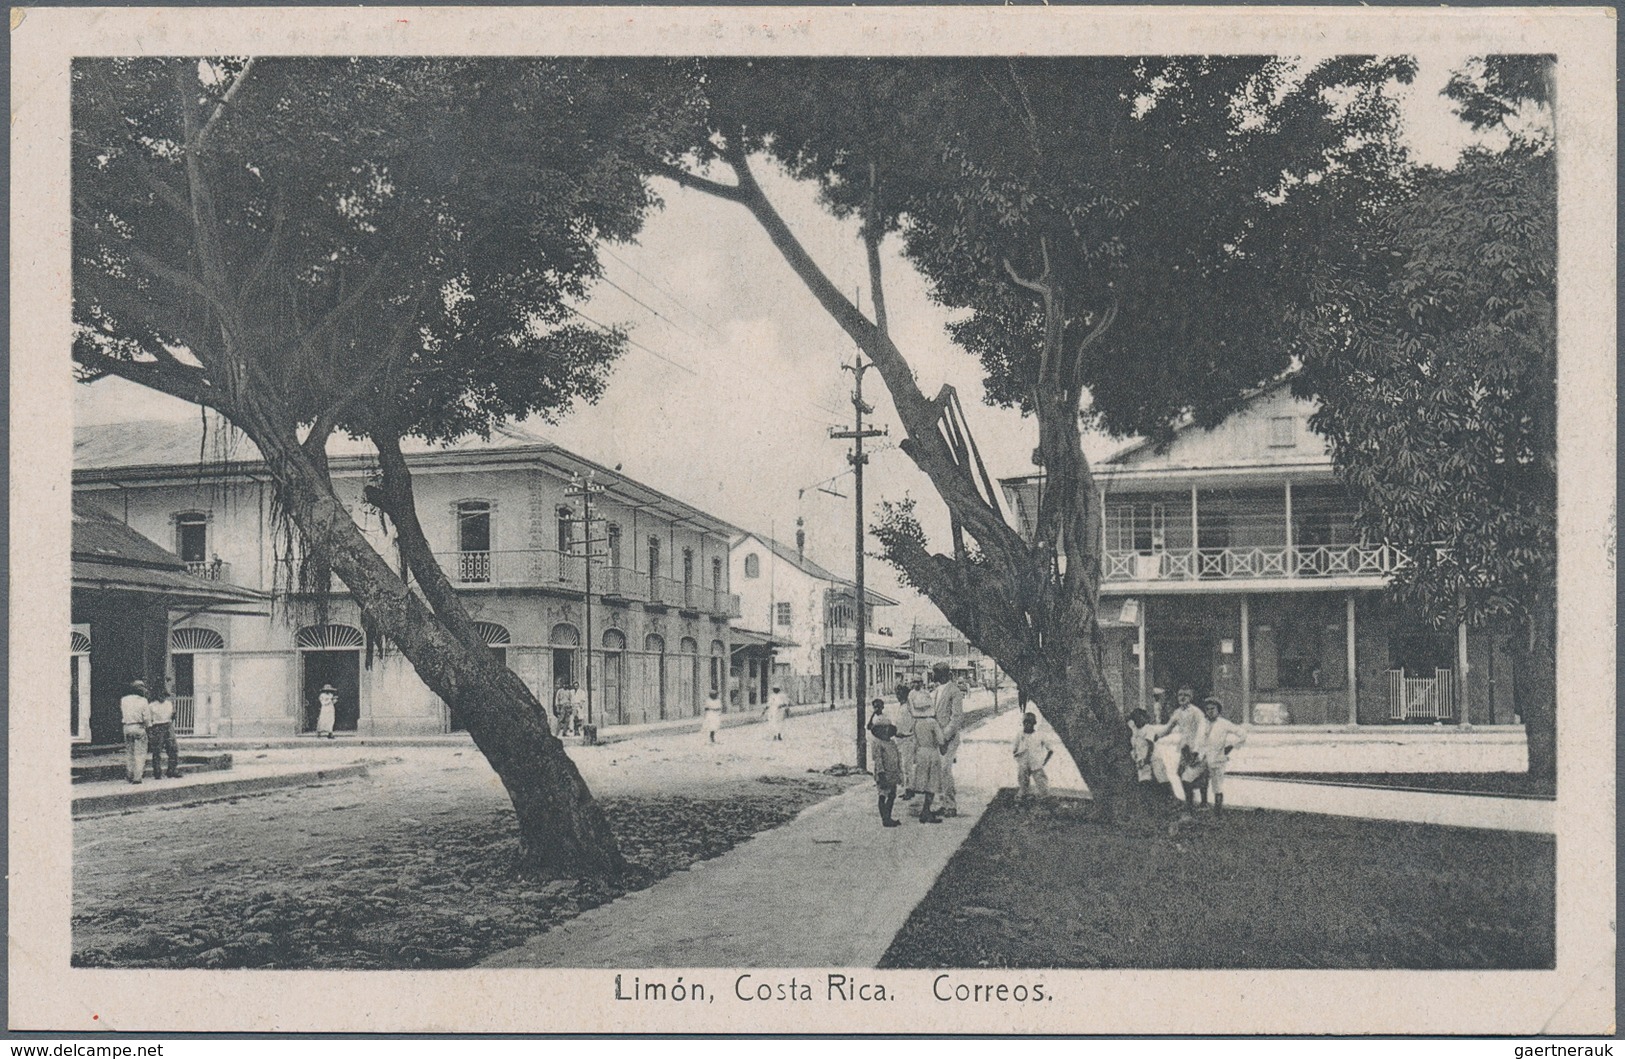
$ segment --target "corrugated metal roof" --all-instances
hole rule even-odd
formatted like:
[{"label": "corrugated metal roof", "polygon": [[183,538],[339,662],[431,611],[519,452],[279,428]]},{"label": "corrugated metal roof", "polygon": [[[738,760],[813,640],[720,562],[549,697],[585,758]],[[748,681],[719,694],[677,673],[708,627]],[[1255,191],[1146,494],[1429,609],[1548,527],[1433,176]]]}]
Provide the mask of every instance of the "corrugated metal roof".
[{"label": "corrugated metal roof", "polygon": [[185,564],[175,555],[129,527],[113,516],[75,498],[73,512],[72,553],[75,560],[146,567],[156,570],[186,571]]}]

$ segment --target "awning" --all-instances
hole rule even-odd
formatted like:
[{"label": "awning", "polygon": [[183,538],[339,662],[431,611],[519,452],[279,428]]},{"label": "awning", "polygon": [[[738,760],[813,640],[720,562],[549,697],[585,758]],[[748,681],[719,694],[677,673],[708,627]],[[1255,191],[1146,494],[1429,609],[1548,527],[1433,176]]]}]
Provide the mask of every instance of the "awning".
[{"label": "awning", "polygon": [[170,605],[176,607],[207,607],[244,604],[262,606],[270,600],[267,594],[224,582],[207,580],[185,571],[96,562],[75,558],[72,564],[72,587],[76,590],[116,591],[163,598]]},{"label": "awning", "polygon": [[731,627],[730,631],[734,642],[733,651],[754,647],[788,648],[799,646],[796,642],[764,632],[738,627]]}]

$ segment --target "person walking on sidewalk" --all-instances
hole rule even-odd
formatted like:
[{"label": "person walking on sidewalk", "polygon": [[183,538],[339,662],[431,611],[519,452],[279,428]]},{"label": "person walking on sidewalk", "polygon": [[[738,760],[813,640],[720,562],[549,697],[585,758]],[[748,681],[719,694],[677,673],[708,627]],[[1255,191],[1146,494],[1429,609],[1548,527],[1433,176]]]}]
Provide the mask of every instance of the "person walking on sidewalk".
[{"label": "person walking on sidewalk", "polygon": [[870,731],[873,738],[873,767],[878,793],[878,807],[883,826],[888,828],[900,826],[900,822],[895,820],[892,815],[902,771],[899,749],[893,741],[895,727],[883,716],[871,724]]},{"label": "person walking on sidewalk", "polygon": [[324,684],[318,693],[318,715],[316,723],[316,738],[333,739],[336,720],[336,707],[338,696],[338,689],[330,684]]},{"label": "person walking on sidewalk", "polygon": [[709,694],[703,709],[701,731],[709,743],[714,744],[718,741],[716,737],[722,726],[722,705],[718,692],[713,689]]},{"label": "person walking on sidewalk", "polygon": [[930,698],[922,693],[914,699],[911,708],[914,722],[915,764],[914,787],[923,797],[919,818],[922,823],[940,823],[942,817],[933,811],[933,800],[941,792],[943,772],[942,734],[935,718]]},{"label": "person walking on sidewalk", "polygon": [[1224,780],[1230,753],[1248,739],[1247,730],[1222,716],[1222,702],[1216,697],[1210,696],[1204,700],[1203,709],[1207,722],[1197,749],[1197,755],[1207,771],[1206,786],[1211,787],[1215,818],[1222,814]]},{"label": "person walking on sidewalk", "polygon": [[763,709],[763,714],[768,724],[768,731],[773,741],[783,741],[783,724],[788,714],[789,704],[779,685],[774,685]]},{"label": "person walking on sidewalk", "polygon": [[965,693],[953,679],[948,663],[938,663],[933,669],[932,676],[937,686],[934,698],[934,714],[942,739],[941,811],[943,816],[957,816],[956,786],[954,780],[953,769],[960,743],[960,731],[963,719],[963,704]]},{"label": "person walking on sidewalk", "polygon": [[1023,731],[1015,740],[1012,752],[1017,764],[1018,777],[1017,805],[1026,805],[1033,799],[1032,787],[1037,789],[1037,800],[1047,804],[1049,800],[1049,785],[1045,767],[1055,752],[1048,740],[1036,733],[1037,717],[1032,712],[1023,716]]},{"label": "person walking on sidewalk", "polygon": [[[173,730],[174,703],[169,695],[165,682],[159,681],[149,698],[147,738],[151,756],[153,776],[155,780],[161,776],[177,779],[180,775],[178,764],[178,746]],[[167,771],[162,766],[162,758],[167,751]]]},{"label": "person walking on sidewalk", "polygon": [[139,679],[131,682],[126,694],[121,697],[120,706],[126,752],[125,760],[128,783],[141,784],[146,766],[148,705],[147,684]]}]

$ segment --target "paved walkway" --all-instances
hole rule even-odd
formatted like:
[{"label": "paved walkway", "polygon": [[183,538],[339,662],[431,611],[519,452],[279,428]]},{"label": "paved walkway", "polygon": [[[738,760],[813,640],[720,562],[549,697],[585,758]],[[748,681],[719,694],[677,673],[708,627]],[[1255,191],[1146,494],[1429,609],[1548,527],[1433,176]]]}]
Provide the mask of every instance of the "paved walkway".
[{"label": "paved walkway", "polygon": [[313,754],[310,759],[290,758],[274,762],[253,762],[237,765],[228,770],[194,772],[177,778],[145,779],[141,784],[131,784],[126,778],[73,784],[71,810],[74,817],[159,805],[222,799],[273,789],[333,781],[367,774],[367,763],[347,756],[317,760]]},{"label": "paved walkway", "polygon": [[494,967],[873,967],[979,819],[999,787],[1011,783],[1009,745],[1017,714],[1010,710],[967,734],[957,767],[959,816],[927,826],[907,815],[904,801],[896,805],[901,828],[881,827],[873,784],[865,784],[809,808],[794,820],[646,889],[589,912],[484,963]]}]

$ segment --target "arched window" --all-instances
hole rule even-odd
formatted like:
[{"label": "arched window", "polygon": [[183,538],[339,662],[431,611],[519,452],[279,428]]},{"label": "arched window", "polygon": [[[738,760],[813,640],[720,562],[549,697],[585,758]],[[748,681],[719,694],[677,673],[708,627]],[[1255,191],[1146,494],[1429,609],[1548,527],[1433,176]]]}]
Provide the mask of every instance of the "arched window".
[{"label": "arched window", "polygon": [[574,625],[567,623],[559,623],[554,625],[550,634],[549,643],[553,646],[577,647],[580,643],[580,638],[578,630]]},{"label": "arched window", "polygon": [[578,685],[579,678],[576,661],[577,649],[580,645],[580,634],[574,625],[567,623],[554,624],[548,640],[551,646],[553,687],[558,688]]},{"label": "arched window", "polygon": [[359,630],[347,625],[336,624],[303,627],[296,632],[296,647],[309,650],[333,650],[358,649],[364,646],[364,637]]},{"label": "arched window", "polygon": [[510,633],[505,627],[499,624],[483,621],[476,621],[473,626],[484,644],[491,647],[507,646],[512,642]]},{"label": "arched window", "polygon": [[659,634],[651,633],[646,636],[645,643],[645,651],[651,653],[664,653],[665,647],[663,639]]},{"label": "arched window", "polygon": [[71,634],[71,652],[75,654],[88,654],[91,649],[91,639],[86,635],[74,629]]},{"label": "arched window", "polygon": [[170,644],[172,652],[220,651],[224,649],[223,638],[220,633],[212,629],[187,627],[174,629],[171,633]]},{"label": "arched window", "polygon": [[745,577],[754,579],[760,577],[760,562],[758,554],[754,553],[746,554],[744,565],[744,569]]},{"label": "arched window", "polygon": [[90,661],[91,641],[88,630],[72,629],[71,635],[70,684],[70,736],[75,741],[85,742],[89,740]]},{"label": "arched window", "polygon": [[607,651],[624,651],[626,647],[626,640],[624,634],[618,630],[611,628],[604,631],[602,638],[602,648]]}]

